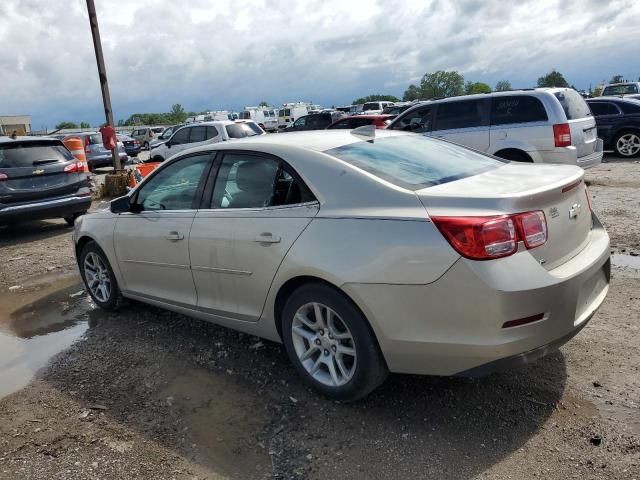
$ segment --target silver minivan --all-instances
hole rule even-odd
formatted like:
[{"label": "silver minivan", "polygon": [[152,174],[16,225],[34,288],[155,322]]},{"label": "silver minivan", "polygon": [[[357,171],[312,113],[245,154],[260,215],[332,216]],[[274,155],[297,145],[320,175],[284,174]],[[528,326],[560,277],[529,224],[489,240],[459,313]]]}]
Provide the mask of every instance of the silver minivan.
[{"label": "silver minivan", "polygon": [[541,88],[456,97],[419,103],[398,116],[387,128],[414,132],[445,139],[484,152],[513,161],[544,163],[574,164],[586,168],[599,164],[603,155],[603,142],[597,138],[596,122],[586,102],[575,90],[567,88]]}]

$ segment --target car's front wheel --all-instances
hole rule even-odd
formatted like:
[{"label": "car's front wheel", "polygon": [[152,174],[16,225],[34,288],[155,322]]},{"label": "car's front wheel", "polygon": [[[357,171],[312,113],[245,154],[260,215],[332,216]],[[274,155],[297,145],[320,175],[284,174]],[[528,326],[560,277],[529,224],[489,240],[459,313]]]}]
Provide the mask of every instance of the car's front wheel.
[{"label": "car's front wheel", "polygon": [[92,241],[84,246],[80,254],[79,263],[82,278],[89,293],[96,304],[100,307],[107,310],[114,310],[118,307],[121,297],[120,291],[113,271],[104,253],[96,243]]},{"label": "car's front wheel", "polygon": [[376,339],[366,319],[356,306],[346,296],[330,286],[322,284],[309,284],[301,287],[293,293],[287,301],[282,314],[282,327],[283,338],[287,352],[293,364],[306,383],[321,393],[336,400],[349,401],[357,400],[367,395],[382,383],[388,374],[387,368]]},{"label": "car's front wheel", "polygon": [[618,156],[628,158],[632,158],[640,155],[640,133],[634,132],[623,132],[616,137],[614,144],[615,151]]}]

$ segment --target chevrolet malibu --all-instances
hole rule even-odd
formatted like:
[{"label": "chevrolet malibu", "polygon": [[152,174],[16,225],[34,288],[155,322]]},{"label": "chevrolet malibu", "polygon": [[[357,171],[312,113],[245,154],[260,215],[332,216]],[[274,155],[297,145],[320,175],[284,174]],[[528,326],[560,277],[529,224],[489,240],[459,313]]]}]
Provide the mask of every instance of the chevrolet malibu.
[{"label": "chevrolet malibu", "polygon": [[477,375],[538,358],[576,335],[590,320],[608,293],[610,271],[608,234],[591,210],[581,167],[564,165],[510,163],[440,140],[408,133],[365,128],[351,131],[337,130],[273,135],[203,146],[182,152],[158,168],[127,196],[112,201],[109,208],[77,219],[73,236],[80,273],[96,305],[115,310],[123,298],[130,298],[282,343],[302,379],[324,395],[344,401],[362,398],[382,383],[388,372],[436,375]]}]

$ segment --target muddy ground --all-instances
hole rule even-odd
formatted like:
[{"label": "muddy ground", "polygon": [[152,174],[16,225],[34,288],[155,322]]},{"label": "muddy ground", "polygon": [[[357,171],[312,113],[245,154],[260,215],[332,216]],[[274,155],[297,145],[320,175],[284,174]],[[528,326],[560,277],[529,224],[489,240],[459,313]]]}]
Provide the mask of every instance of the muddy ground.
[{"label": "muddy ground", "polygon": [[453,478],[636,479],[640,479],[640,256],[640,163],[615,161],[588,171],[592,204],[611,234],[612,250],[616,255],[610,294],[602,308],[586,328],[558,352],[524,368],[498,373],[478,380],[392,375],[379,390],[355,405],[327,401],[302,387],[281,346],[134,302],[113,315],[98,311],[81,289],[70,247],[70,230],[62,221],[38,222],[0,231],[0,374],[0,403],[0,479],[65,479],[176,478],[244,479],[283,478],[320,479]]}]

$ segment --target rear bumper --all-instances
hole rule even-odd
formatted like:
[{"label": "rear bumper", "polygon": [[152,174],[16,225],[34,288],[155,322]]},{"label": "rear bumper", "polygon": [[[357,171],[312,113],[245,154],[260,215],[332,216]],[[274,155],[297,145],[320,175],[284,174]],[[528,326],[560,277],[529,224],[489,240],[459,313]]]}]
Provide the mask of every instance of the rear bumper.
[{"label": "rear bumper", "polygon": [[[496,261],[478,262],[460,259],[438,280],[428,285],[347,284],[342,287],[360,307],[370,321],[390,370],[394,372],[436,375],[478,375],[515,363],[523,363],[536,359],[567,341],[584,327],[603,302],[608,292],[610,274],[609,237],[594,216],[594,227],[590,234],[590,241],[579,254],[559,267],[548,271],[526,250]],[[539,315],[544,315],[539,321],[503,329],[504,322]]]},{"label": "rear bumper", "polygon": [[601,163],[603,156],[603,141],[599,137],[596,142],[596,146],[595,151],[591,154],[580,157],[578,157],[576,148],[572,146],[561,148],[557,148],[551,151],[540,151],[539,153],[541,161],[545,163],[551,163],[577,165],[584,169],[588,169]]},{"label": "rear bumper", "polygon": [[7,223],[27,221],[42,219],[63,217],[77,213],[87,212],[91,205],[91,195],[82,196],[74,195],[65,197],[38,201],[13,205],[0,209],[0,223]]}]

